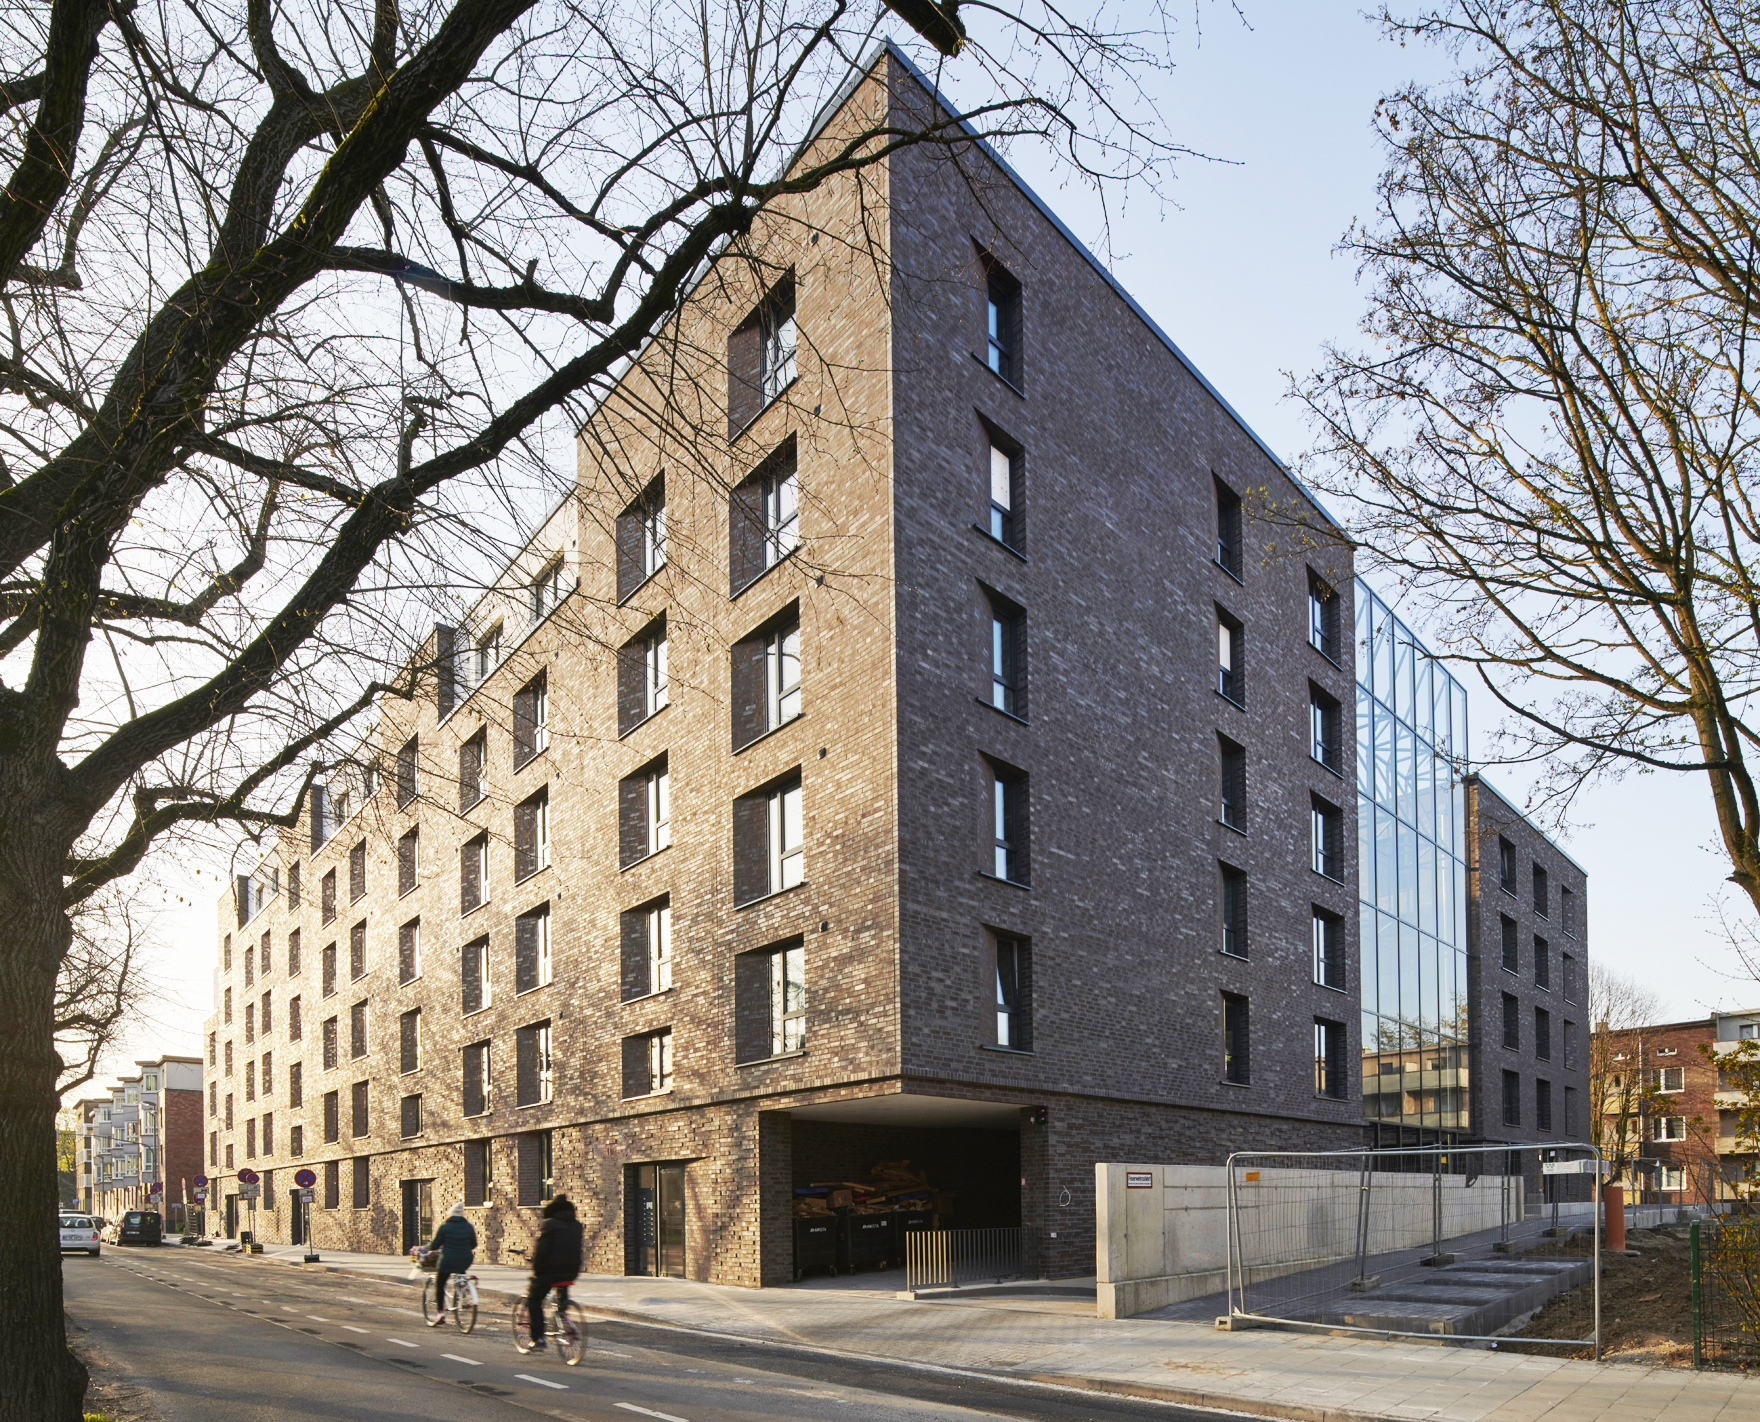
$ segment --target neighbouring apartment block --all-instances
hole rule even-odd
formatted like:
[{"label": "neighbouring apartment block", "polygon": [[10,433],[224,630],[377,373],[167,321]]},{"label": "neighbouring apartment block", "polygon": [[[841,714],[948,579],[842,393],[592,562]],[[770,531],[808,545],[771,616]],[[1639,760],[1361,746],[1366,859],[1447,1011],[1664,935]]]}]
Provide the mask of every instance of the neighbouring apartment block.
[{"label": "neighbouring apartment block", "polygon": [[198,1057],[164,1056],[135,1062],[139,1072],[121,1079],[108,1095],[82,1099],[75,1107],[79,1115],[77,1177],[80,1208],[112,1220],[131,1209],[158,1209],[169,1228],[183,1228],[186,1208],[194,1203],[192,1178],[202,1173],[202,1064]]},{"label": "neighbouring apartment block", "polygon": [[1760,1177],[1760,1164],[1736,1117],[1747,1098],[1721,1070],[1717,1060],[1746,1041],[1760,1039],[1760,1009],[1715,1013],[1700,1019],[1609,1030],[1605,1024],[1597,1024],[1595,1047],[1602,1076],[1602,1145],[1604,1154],[1616,1164],[1615,1182],[1625,1184],[1633,1202],[1673,1205],[1709,1204],[1734,1199]]},{"label": "neighbouring apartment block", "polygon": [[[795,200],[724,254],[667,333],[604,400],[580,438],[577,486],[460,625],[437,628],[416,659],[421,695],[385,703],[358,756],[327,769],[300,822],[221,903],[214,1014],[205,1026],[204,1149],[223,1228],[298,1241],[296,1169],[316,1172],[310,1231],[318,1247],[405,1250],[462,1199],[491,1259],[528,1245],[546,1199],[563,1190],[579,1203],[591,1272],[663,1274],[756,1286],[794,1277],[796,1213],[841,1187],[958,1227],[1031,1226],[1052,1275],[1093,1272],[1095,1160],[1221,1162],[1230,1150],[1351,1148],[1365,1139],[1358,1071],[1370,1014],[1398,1053],[1433,1050],[1452,1007],[1414,959],[1407,1012],[1403,925],[1441,962],[1436,911],[1392,849],[1387,968],[1369,997],[1358,930],[1382,891],[1357,884],[1363,736],[1345,733],[1364,615],[1346,547],[1292,557],[1252,516],[1265,501],[1328,529],[1327,517],[1150,319],[1010,171],[977,147],[955,163],[905,148],[874,173]],[[1461,858],[1464,716],[1438,739],[1426,709],[1428,817],[1404,798],[1416,675],[1411,640],[1387,680],[1389,824],[1410,824],[1437,885],[1436,845]],[[900,56],[886,49],[822,131],[931,97]],[[1415,1090],[1409,1114],[1431,1141],[1463,1130],[1465,1110]],[[1425,694],[1452,716],[1451,683],[1423,657]],[[1453,987],[1465,897],[1448,898],[1448,959]],[[237,1192],[244,1168],[262,1176],[253,1225]]]}]

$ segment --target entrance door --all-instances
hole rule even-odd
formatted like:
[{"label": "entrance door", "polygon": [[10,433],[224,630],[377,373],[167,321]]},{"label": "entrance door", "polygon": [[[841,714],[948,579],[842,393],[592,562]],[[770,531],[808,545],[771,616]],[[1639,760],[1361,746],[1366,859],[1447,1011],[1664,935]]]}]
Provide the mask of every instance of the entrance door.
[{"label": "entrance door", "polygon": [[226,1198],[225,1211],[225,1234],[227,1238],[236,1238],[238,1233],[238,1196],[229,1194]]},{"label": "entrance door", "polygon": [[305,1219],[304,1208],[301,1197],[302,1191],[296,1188],[289,1191],[290,1219],[290,1243],[298,1245],[305,1243]]},{"label": "entrance door", "polygon": [[636,1167],[634,1197],[630,1203],[634,1214],[635,1272],[643,1275],[681,1278],[685,1277],[685,1256],[684,1165],[649,1165]]},{"label": "entrance door", "polygon": [[402,1249],[405,1254],[418,1243],[425,1245],[432,1239],[435,1230],[432,1202],[432,1180],[402,1181]]}]

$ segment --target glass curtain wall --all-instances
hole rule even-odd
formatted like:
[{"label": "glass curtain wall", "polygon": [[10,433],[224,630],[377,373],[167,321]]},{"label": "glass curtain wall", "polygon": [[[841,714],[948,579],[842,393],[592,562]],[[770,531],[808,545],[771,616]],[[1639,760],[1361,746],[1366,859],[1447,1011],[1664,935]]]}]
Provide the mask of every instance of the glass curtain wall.
[{"label": "glass curtain wall", "polygon": [[1467,1129],[1469,1118],[1465,795],[1462,779],[1467,757],[1467,705],[1464,690],[1365,583],[1356,581],[1357,764],[1362,1008],[1362,1102],[1375,1145],[1418,1144]]}]

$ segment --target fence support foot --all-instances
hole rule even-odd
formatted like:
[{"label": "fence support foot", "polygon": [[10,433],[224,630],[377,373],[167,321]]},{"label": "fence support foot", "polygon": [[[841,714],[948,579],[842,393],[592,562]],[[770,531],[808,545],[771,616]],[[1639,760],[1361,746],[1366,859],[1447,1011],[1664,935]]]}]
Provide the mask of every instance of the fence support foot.
[{"label": "fence support foot", "polygon": [[1349,1285],[1350,1292],[1367,1292],[1379,1288],[1381,1284],[1381,1275],[1361,1275],[1352,1280]]},{"label": "fence support foot", "polygon": [[1442,1267],[1453,1264],[1456,1260],[1456,1254],[1448,1252],[1439,1252],[1423,1258],[1419,1262],[1421,1267]]},{"label": "fence support foot", "polygon": [[1518,1253],[1521,1247],[1517,1241],[1509,1240],[1502,1240],[1493,1243],[1492,1248],[1494,1252],[1503,1253]]}]

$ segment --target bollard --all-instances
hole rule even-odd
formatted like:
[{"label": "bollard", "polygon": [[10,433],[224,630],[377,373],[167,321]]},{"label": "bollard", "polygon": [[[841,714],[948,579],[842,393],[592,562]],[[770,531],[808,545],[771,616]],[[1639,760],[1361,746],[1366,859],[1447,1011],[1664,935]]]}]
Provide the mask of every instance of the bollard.
[{"label": "bollard", "polygon": [[1626,1249],[1624,1190],[1622,1185],[1605,1185],[1602,1192],[1604,1217],[1604,1248],[1622,1253]]}]

